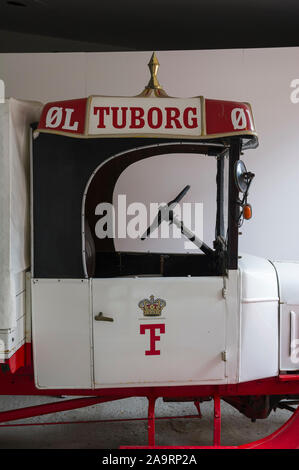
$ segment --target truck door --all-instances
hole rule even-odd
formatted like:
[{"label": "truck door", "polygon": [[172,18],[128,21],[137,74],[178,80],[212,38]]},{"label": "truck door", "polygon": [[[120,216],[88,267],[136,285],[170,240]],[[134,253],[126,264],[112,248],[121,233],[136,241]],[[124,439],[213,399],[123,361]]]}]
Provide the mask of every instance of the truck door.
[{"label": "truck door", "polygon": [[92,279],[92,304],[94,348],[94,387],[135,386],[144,386],[152,384],[168,385],[193,384],[215,381],[222,383],[225,379],[225,364],[221,355],[225,348],[226,312],[225,301],[222,296],[223,281],[222,277],[160,277],[134,277],[128,278]]}]

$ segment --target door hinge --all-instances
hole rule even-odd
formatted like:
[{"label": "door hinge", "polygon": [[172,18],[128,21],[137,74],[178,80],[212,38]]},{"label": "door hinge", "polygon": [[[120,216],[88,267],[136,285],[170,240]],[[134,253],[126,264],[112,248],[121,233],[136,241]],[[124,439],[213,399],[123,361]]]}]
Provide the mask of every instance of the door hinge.
[{"label": "door hinge", "polygon": [[227,360],[227,352],[226,351],[222,351],[221,353],[221,357],[222,361],[226,362]]},{"label": "door hinge", "polygon": [[223,277],[223,281],[222,296],[225,300],[227,295],[227,290],[226,279],[227,278]]}]

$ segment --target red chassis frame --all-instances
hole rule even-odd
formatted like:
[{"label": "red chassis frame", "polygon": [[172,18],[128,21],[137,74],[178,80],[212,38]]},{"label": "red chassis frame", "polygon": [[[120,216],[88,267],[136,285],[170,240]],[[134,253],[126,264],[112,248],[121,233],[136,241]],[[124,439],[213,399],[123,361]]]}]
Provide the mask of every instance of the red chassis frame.
[{"label": "red chassis frame", "polygon": [[[194,446],[188,447],[184,446],[175,448],[216,448],[271,449],[299,449],[299,407],[285,424],[272,434],[260,440],[239,446],[221,446],[221,407],[220,398],[243,396],[284,395],[299,395],[299,375],[291,374],[280,375],[275,377],[243,383],[227,385],[176,386],[162,387],[151,387],[100,389],[90,390],[83,389],[40,390],[35,387],[33,369],[31,357],[31,344],[26,343],[6,362],[7,372],[0,372],[0,395],[57,396],[61,395],[78,396],[82,397],[57,402],[0,412],[0,424],[21,419],[90,406],[95,404],[133,397],[147,397],[149,402],[148,411],[148,446],[142,446],[133,448],[174,448],[174,447],[161,447],[155,446],[155,403],[158,397],[176,399],[182,399],[186,397],[195,397],[194,402],[200,416],[200,408],[198,400],[201,397],[212,397],[214,401],[214,434],[213,445],[209,447]],[[124,449],[129,447],[123,446]]]}]

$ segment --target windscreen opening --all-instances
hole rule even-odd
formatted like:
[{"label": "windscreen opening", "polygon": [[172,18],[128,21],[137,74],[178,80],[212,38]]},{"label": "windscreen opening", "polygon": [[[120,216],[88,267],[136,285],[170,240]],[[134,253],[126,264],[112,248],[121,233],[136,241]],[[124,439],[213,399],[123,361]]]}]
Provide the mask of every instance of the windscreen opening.
[{"label": "windscreen opening", "polygon": [[[222,152],[217,156],[194,154],[169,153],[157,155],[132,163],[120,174],[114,185],[111,201],[103,200],[99,175],[89,186],[93,197],[87,198],[85,226],[86,238],[85,248],[88,273],[90,277],[137,276],[197,276],[222,274],[224,267],[223,261],[226,248],[227,220],[227,211],[228,157]],[[180,201],[169,208],[165,216],[165,207],[173,202],[182,191],[184,193]],[[200,243],[201,240],[212,251],[203,252]],[[109,186],[106,174],[106,180],[101,183]]]}]

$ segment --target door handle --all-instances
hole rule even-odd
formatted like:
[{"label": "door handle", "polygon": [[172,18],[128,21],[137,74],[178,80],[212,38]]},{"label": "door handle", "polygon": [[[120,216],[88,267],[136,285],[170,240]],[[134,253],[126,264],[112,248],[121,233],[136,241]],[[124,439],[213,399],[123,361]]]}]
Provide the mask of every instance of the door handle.
[{"label": "door handle", "polygon": [[102,313],[104,312],[100,312],[94,317],[95,321],[103,321],[112,322],[115,320],[111,317],[106,316]]}]

